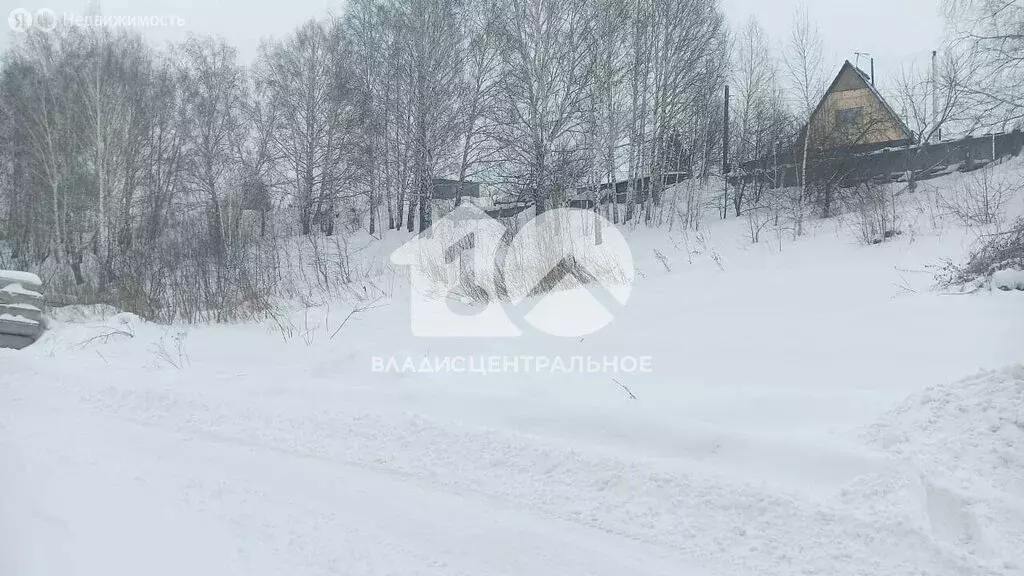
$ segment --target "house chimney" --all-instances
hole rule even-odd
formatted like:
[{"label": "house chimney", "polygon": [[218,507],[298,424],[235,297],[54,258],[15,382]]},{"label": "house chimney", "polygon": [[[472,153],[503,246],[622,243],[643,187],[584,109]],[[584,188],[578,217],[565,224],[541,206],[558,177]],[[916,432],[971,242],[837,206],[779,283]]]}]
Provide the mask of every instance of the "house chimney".
[{"label": "house chimney", "polygon": [[875,84],[874,58],[872,57],[871,56],[870,63],[870,77],[872,86],[876,85]]}]

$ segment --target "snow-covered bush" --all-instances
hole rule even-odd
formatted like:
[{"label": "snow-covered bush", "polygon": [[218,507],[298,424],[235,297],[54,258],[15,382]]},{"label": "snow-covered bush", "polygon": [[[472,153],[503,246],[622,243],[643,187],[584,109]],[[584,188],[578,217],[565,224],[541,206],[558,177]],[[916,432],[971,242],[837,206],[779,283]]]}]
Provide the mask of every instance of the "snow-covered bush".
[{"label": "snow-covered bush", "polygon": [[1011,229],[1004,232],[987,236],[981,246],[972,252],[966,263],[958,264],[947,262],[940,268],[937,278],[943,286],[957,286],[972,285],[976,287],[987,286],[1008,290],[1013,289],[1024,290],[1024,286],[1019,286],[1016,279],[1024,276],[1024,216],[1017,219]]}]

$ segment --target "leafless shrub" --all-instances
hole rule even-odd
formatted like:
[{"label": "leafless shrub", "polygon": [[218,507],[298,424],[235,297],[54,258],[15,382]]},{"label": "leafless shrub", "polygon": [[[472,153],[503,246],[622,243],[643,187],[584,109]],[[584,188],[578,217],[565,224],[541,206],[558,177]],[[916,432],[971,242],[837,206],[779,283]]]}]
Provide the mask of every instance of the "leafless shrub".
[{"label": "leafless shrub", "polygon": [[675,248],[686,255],[687,263],[691,265],[694,263],[694,259],[706,256],[713,260],[720,270],[724,271],[724,265],[723,260],[719,252],[709,244],[709,239],[705,231],[698,231],[694,236],[692,246],[690,234],[684,230],[681,239],[681,243],[677,241],[671,236],[669,238]]},{"label": "leafless shrub", "polygon": [[353,264],[352,259],[353,252],[350,247],[348,237],[344,235],[335,235],[333,239],[335,258],[335,273],[339,281],[346,285],[352,282],[354,278]]},{"label": "leafless shrub", "polygon": [[682,229],[698,229],[702,221],[706,202],[706,191],[707,183],[698,178],[692,178],[687,180],[682,184],[672,187],[672,193],[669,220],[670,232],[677,223]]},{"label": "leafless shrub", "polygon": [[106,344],[112,339],[118,337],[133,339],[135,335],[133,327],[129,324],[125,324],[124,328],[105,328],[102,333],[89,338],[79,343],[78,348],[83,349],[94,343]]},{"label": "leafless shrub", "polygon": [[654,249],[654,255],[663,266],[667,272],[672,273],[672,268],[671,263],[665,254],[657,249]]},{"label": "leafless shrub", "polygon": [[711,258],[712,260],[721,271],[725,271],[724,262],[720,254],[717,249],[710,245],[708,236],[703,232],[699,232],[695,238],[698,249],[694,253],[694,255],[705,255]]},{"label": "leafless shrub", "polygon": [[756,244],[760,242],[763,231],[769,227],[773,221],[777,220],[773,215],[771,210],[766,206],[756,206],[746,210],[746,217],[748,225],[748,232],[749,238],[752,244]]},{"label": "leafless shrub", "polygon": [[905,277],[901,276],[899,282],[894,282],[893,285],[896,289],[898,293],[893,297],[901,296],[905,296],[917,294],[917,291],[912,287],[910,283]]},{"label": "leafless shrub", "polygon": [[286,343],[290,342],[298,333],[298,329],[289,316],[285,313],[275,312],[268,313],[269,318],[273,322],[276,329],[280,333],[283,340]]},{"label": "leafless shrub", "polygon": [[853,190],[848,201],[850,202],[858,240],[865,244],[879,244],[900,234],[901,219],[899,207],[897,189],[893,186],[864,183]]},{"label": "leafless shrub", "polygon": [[713,260],[720,271],[724,272],[725,268],[723,260],[720,254],[716,249],[711,249],[710,255]]},{"label": "leafless shrub", "polygon": [[377,307],[376,305],[379,299],[376,299],[371,302],[366,304],[361,304],[354,307],[331,334],[329,339],[333,340],[349,322],[353,318],[365,312]]},{"label": "leafless shrub", "polygon": [[804,234],[807,220],[811,217],[813,208],[811,192],[805,187],[793,187],[782,189],[777,196],[777,216],[782,218],[775,224],[777,228],[791,230],[794,239]]},{"label": "leafless shrub", "polygon": [[333,276],[328,256],[321,238],[315,235],[308,235],[306,239],[311,257],[311,264],[317,285],[320,289],[326,292],[331,292]]},{"label": "leafless shrub", "polygon": [[[310,310],[307,306],[303,311],[303,329],[300,334],[304,343],[307,347],[312,345],[315,340],[315,333],[320,328],[320,324],[311,325],[310,320]],[[329,318],[329,308],[327,313]],[[326,323],[326,317],[325,319],[325,325]]]},{"label": "leafless shrub", "polygon": [[154,356],[158,364],[166,365],[179,370],[190,364],[190,360],[187,353],[186,344],[188,333],[183,330],[173,330],[161,336],[160,340],[150,347],[150,351]]},{"label": "leafless shrub", "polygon": [[980,226],[996,224],[1004,219],[1006,203],[1024,188],[1023,184],[1007,176],[996,175],[991,168],[987,167],[965,175],[947,195],[939,194],[937,201],[939,209],[947,215],[952,217],[965,226]]}]

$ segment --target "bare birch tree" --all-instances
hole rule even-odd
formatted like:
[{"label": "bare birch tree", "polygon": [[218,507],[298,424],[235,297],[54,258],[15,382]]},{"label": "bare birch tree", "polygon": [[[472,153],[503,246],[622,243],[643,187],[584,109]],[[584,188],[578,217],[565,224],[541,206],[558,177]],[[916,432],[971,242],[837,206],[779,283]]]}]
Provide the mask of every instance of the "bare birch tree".
[{"label": "bare birch tree", "polygon": [[812,137],[811,130],[812,117],[827,89],[827,78],[824,65],[823,44],[818,29],[812,22],[808,8],[802,5],[794,14],[791,31],[784,52],[784,64],[790,90],[794,97],[794,107],[797,120],[803,126],[798,143],[800,169],[799,170],[799,188],[789,200],[789,208],[794,221],[794,234],[799,235],[803,233],[804,208],[809,199],[807,172]]},{"label": "bare birch tree", "polygon": [[560,201],[560,193],[576,183],[567,178],[567,169],[577,161],[592,73],[588,39],[591,24],[581,0],[512,0],[509,4],[503,32],[505,60],[505,71],[502,83],[504,98],[502,115],[504,120],[502,138],[508,166],[521,189],[532,202],[537,214],[541,214]]},{"label": "bare birch tree", "polygon": [[241,119],[239,114],[244,97],[244,72],[237,62],[237,53],[234,48],[211,38],[192,37],[179,48],[181,56],[179,72],[186,117],[190,120],[186,130],[184,173],[187,184],[196,195],[195,200],[201,203],[207,225],[209,246],[216,257],[223,257],[225,246],[225,223],[224,202],[228,177],[234,167],[236,140],[241,137]]}]

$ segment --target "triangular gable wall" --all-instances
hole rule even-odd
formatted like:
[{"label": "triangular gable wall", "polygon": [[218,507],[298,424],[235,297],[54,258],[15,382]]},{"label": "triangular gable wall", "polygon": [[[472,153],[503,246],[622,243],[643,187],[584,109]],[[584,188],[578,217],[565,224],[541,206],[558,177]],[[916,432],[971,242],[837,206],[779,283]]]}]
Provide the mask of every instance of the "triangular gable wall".
[{"label": "triangular gable wall", "polygon": [[[869,100],[875,106],[873,112],[880,115],[879,119],[885,126],[885,130],[879,130],[879,134],[873,134],[870,142],[863,142],[870,144],[883,143],[887,141],[914,141],[914,134],[886,101],[871,82],[869,77],[847,60],[841,68],[811,116],[811,124],[820,126],[822,122],[827,123],[831,120],[821,117],[827,112],[826,107],[830,102],[834,104],[838,100],[842,99],[841,92],[858,92]],[[806,125],[801,132],[801,141],[807,127]]]}]

